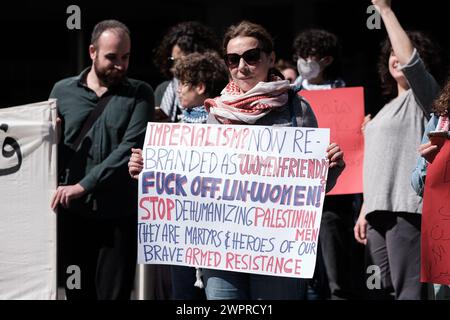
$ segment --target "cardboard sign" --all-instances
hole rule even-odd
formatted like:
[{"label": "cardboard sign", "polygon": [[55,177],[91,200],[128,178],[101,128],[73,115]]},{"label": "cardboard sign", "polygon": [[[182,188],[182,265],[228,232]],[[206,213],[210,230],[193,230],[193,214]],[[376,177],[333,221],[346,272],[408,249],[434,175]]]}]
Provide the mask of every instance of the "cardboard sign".
[{"label": "cardboard sign", "polygon": [[138,250],[139,263],[183,265],[242,272],[304,278],[311,278],[314,271],[320,222],[328,169],[326,150],[329,143],[329,129],[279,127],[149,123],[143,148],[144,168],[139,177]]}]

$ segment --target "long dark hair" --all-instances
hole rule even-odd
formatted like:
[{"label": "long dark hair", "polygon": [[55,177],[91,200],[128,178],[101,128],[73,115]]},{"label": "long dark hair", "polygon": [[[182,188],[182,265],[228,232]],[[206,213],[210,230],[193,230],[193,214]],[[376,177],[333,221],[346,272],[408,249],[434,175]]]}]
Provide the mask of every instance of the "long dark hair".
[{"label": "long dark hair", "polygon": [[[440,53],[441,51],[440,47],[427,35],[419,31],[406,31],[411,41],[414,48],[416,48],[427,69],[435,78],[439,83],[442,79],[442,68],[441,70],[442,61]],[[389,71],[389,58],[391,54],[392,47],[388,37],[382,43],[381,50],[378,62],[378,73],[380,77],[382,92],[382,94],[390,98],[397,96],[397,84],[395,80],[391,75]]]}]

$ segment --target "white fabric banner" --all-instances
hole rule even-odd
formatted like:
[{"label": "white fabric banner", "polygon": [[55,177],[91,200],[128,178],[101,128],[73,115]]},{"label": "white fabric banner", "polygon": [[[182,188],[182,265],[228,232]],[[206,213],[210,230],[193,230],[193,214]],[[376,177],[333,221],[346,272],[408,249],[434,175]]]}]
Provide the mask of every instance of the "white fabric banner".
[{"label": "white fabric banner", "polygon": [[138,241],[138,263],[184,265],[223,270],[301,278],[311,278],[314,272],[317,250],[317,244],[328,170],[326,151],[329,141],[329,129],[283,127],[170,124],[149,123],[143,149],[144,169],[139,178]]},{"label": "white fabric banner", "polygon": [[0,295],[0,299],[56,299],[57,282],[56,233],[56,214],[50,209],[50,199],[57,186],[57,137],[55,132],[57,115],[56,108],[56,99],[43,102],[4,109],[0,109]]}]

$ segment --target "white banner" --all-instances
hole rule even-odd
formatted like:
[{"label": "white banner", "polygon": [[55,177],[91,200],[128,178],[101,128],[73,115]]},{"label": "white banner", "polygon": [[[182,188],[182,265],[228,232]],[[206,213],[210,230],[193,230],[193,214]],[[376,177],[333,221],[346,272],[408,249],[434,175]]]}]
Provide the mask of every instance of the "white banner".
[{"label": "white banner", "polygon": [[149,123],[143,150],[144,169],[139,178],[138,241],[138,263],[185,265],[232,271],[303,278],[311,278],[315,267],[317,244],[328,170],[326,149],[329,144],[329,129],[281,127],[173,124]]},{"label": "white banner", "polygon": [[56,189],[57,175],[57,144],[55,131],[56,119],[56,103],[54,99],[49,101],[4,109],[0,109],[0,270],[0,299],[56,299],[56,216],[50,207],[51,196]]}]

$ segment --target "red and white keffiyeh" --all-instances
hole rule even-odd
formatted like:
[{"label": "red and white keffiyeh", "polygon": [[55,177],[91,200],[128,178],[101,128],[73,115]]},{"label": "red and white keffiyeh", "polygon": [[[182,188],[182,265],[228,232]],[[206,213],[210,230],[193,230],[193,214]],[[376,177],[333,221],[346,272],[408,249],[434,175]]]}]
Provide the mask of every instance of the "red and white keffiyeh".
[{"label": "red and white keffiyeh", "polygon": [[253,88],[243,94],[233,80],[223,89],[219,97],[212,99],[206,99],[204,104],[207,111],[214,115],[219,122],[226,124],[253,124],[259,119],[263,117],[274,109],[287,105],[288,100],[288,96],[287,92],[290,87],[289,80],[282,80],[278,77],[272,75],[270,82],[260,82]]}]

